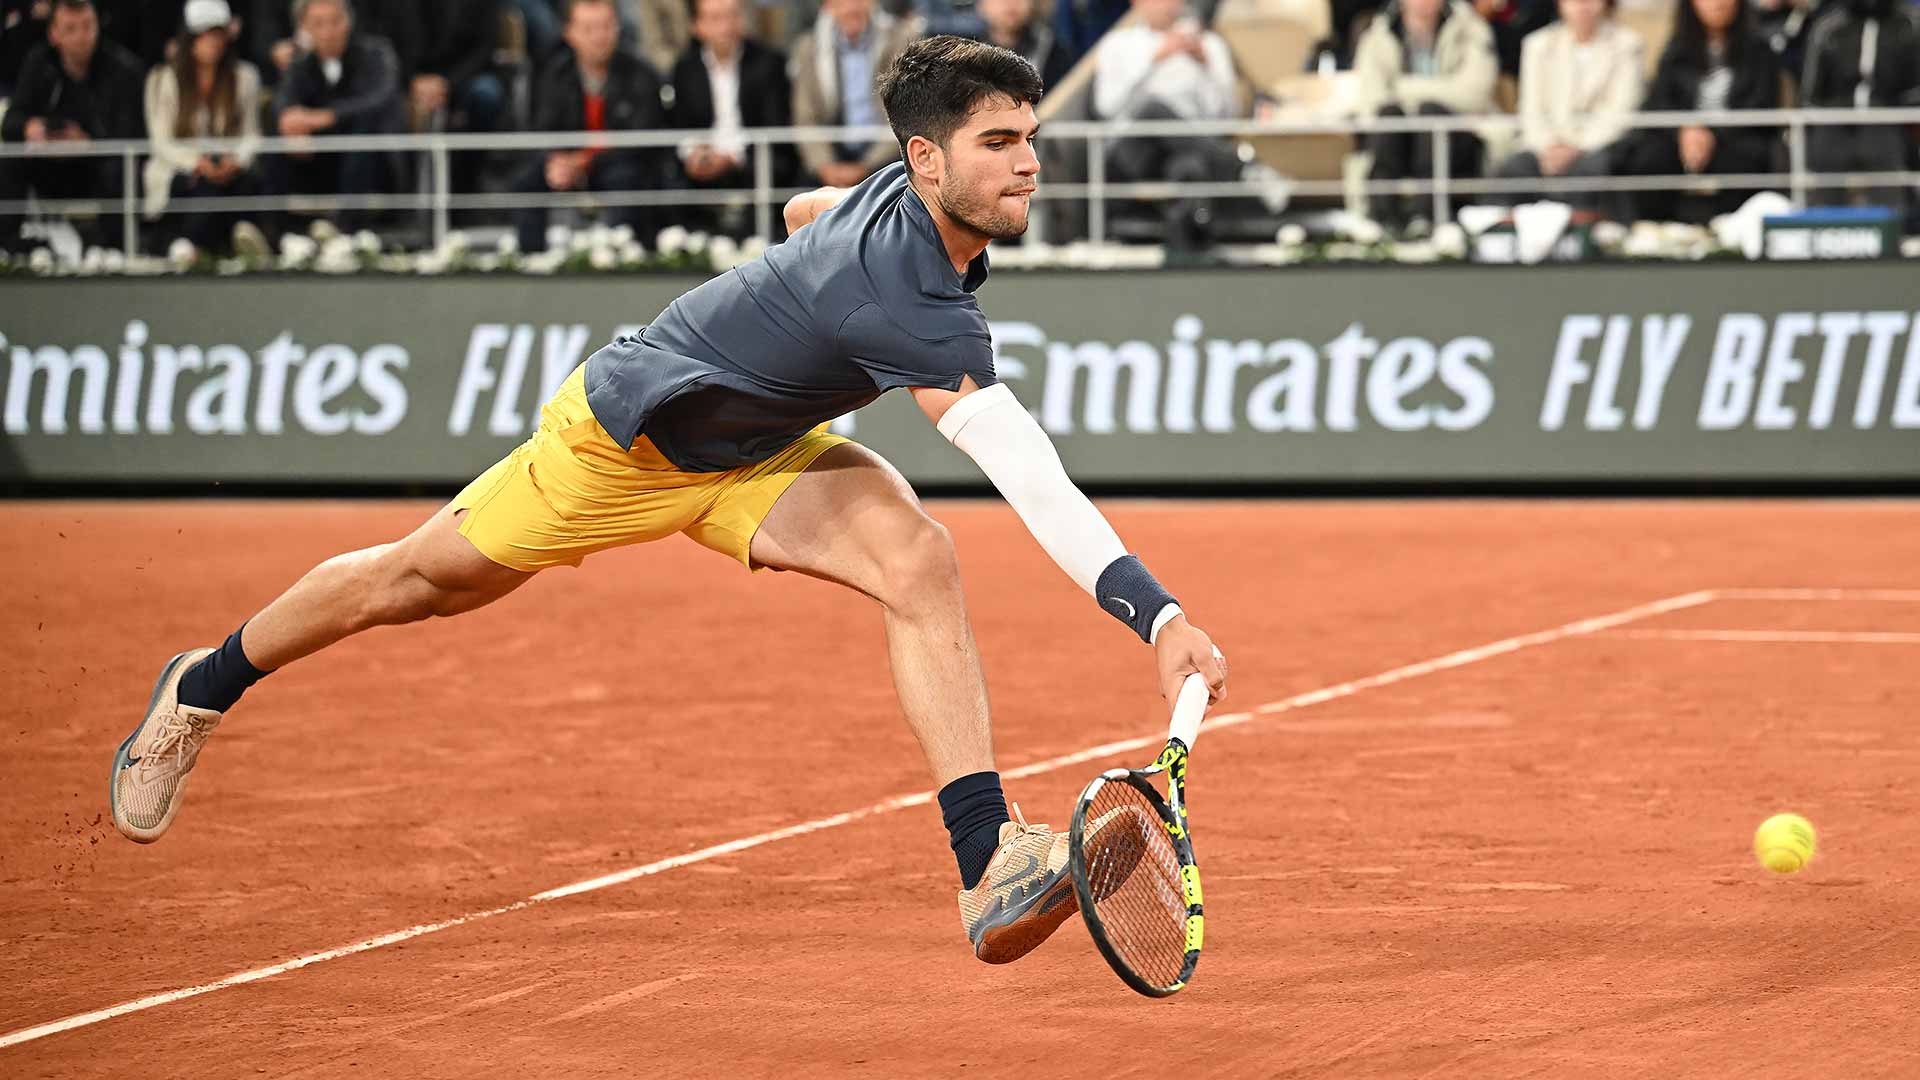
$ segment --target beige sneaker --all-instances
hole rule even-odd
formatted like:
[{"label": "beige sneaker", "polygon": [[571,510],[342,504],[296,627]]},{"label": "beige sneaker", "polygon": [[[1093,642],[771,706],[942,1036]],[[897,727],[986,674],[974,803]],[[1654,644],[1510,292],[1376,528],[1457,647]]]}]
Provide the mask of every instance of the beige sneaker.
[{"label": "beige sneaker", "polygon": [[1068,870],[1069,842],[1067,835],[1054,833],[1047,826],[1027,824],[1015,804],[1012,821],[1002,824],[998,847],[977,885],[958,893],[962,924],[978,960],[1001,965],[1022,957],[1044,941],[1079,909]]},{"label": "beige sneaker", "polygon": [[177,654],[164,668],[156,684],[144,720],[117,749],[110,776],[110,799],[113,822],[120,832],[135,842],[152,843],[164,834],[177,814],[187,774],[192,770],[205,741],[221,720],[221,713],[177,703],[178,682],[187,669],[214,651],[208,647]]}]

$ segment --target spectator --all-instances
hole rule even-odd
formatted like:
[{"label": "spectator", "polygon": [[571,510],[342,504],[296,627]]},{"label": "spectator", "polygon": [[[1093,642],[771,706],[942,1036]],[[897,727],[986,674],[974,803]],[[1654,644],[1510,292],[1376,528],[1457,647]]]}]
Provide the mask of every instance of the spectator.
[{"label": "spectator", "polygon": [[[1826,9],[1813,26],[1801,88],[1801,106],[1809,108],[1876,108],[1920,105],[1920,20],[1890,0],[1845,0]],[[1814,125],[1807,129],[1807,162],[1814,171],[1897,171],[1904,167],[1911,141],[1900,125]],[[1869,202],[1898,209],[1904,202],[1899,188],[1884,188],[1868,193]],[[1817,202],[1836,203],[1847,201],[1844,189],[1819,187],[1814,193]]]},{"label": "spectator", "polygon": [[292,5],[284,0],[241,0],[247,5],[241,19],[242,51],[260,73],[265,85],[277,87],[297,56],[300,49],[296,41]]},{"label": "spectator", "polygon": [[[260,126],[261,82],[256,68],[239,58],[232,37],[232,16],[226,0],[188,0],[171,60],[151,71],[146,83],[145,112],[154,152],[145,165],[145,218],[160,219],[171,199],[248,195],[258,190],[253,165]],[[222,246],[219,215],[205,211],[183,213],[167,232],[186,237],[203,250]],[[185,141],[202,138],[241,138],[249,141],[230,153],[202,153]],[[242,222],[229,231],[249,232]]]},{"label": "spectator", "polygon": [[[1475,115],[1491,111],[1498,69],[1492,34],[1485,21],[1464,0],[1400,0],[1383,11],[1363,34],[1355,56],[1357,111],[1363,116],[1382,117]],[[1434,139],[1428,133],[1372,134],[1367,140],[1373,156],[1370,179],[1380,182],[1432,176]],[[1479,176],[1483,149],[1480,139],[1469,131],[1454,131],[1447,136],[1449,172],[1455,178]],[[1377,195],[1372,199],[1374,217],[1387,225],[1399,225],[1421,216],[1417,208],[1426,198],[1419,197],[1411,209],[1393,195]]]},{"label": "spectator", "polygon": [[[1780,72],[1765,40],[1753,29],[1745,0],[1685,0],[1676,10],[1673,35],[1659,63],[1642,111],[1713,111],[1775,108],[1781,101]],[[1777,129],[1767,127],[1709,127],[1696,125],[1673,129],[1648,129],[1631,133],[1610,153],[1614,172],[1639,176],[1743,174],[1773,172],[1783,152]],[[1681,215],[1704,218],[1733,210],[1751,194],[1752,189],[1719,188],[1705,193],[1705,199],[1683,200],[1678,190],[1643,192],[1635,201],[1637,217],[1665,220]]]},{"label": "spectator", "polygon": [[[1520,71],[1519,108],[1523,149],[1509,157],[1499,170],[1501,178],[1596,177],[1609,173],[1605,149],[1627,133],[1630,118],[1644,94],[1643,44],[1636,34],[1611,19],[1612,0],[1559,0],[1560,23],[1531,33],[1524,44]],[[1554,195],[1554,199],[1585,207],[1596,203],[1593,195]]]},{"label": "spectator", "polygon": [[[391,44],[376,35],[355,33],[350,0],[296,0],[294,10],[300,33],[309,47],[292,62],[275,98],[275,127],[279,134],[290,137],[330,134],[389,134],[403,131],[404,113],[398,78],[398,64]],[[386,190],[390,185],[385,156],[375,150],[354,152],[297,154],[270,159],[278,190],[305,193],[364,195]],[[349,211],[342,222],[351,228],[364,219],[360,212]]]},{"label": "spectator", "polygon": [[1015,52],[1027,59],[1041,75],[1043,86],[1051,89],[1072,68],[1065,49],[1058,46],[1052,29],[1042,20],[1035,18],[1034,0],[980,0],[976,8],[981,24],[979,30],[965,35]]},{"label": "spectator", "polygon": [[0,0],[0,99],[9,96],[17,83],[27,56],[45,40],[49,19],[53,5],[52,0]]},{"label": "spectator", "polygon": [[[402,68],[407,77],[407,91],[414,129],[480,132],[497,131],[506,102],[505,87],[492,69],[500,22],[500,0],[414,0],[419,47],[415,64],[407,65],[403,51]],[[485,151],[462,151],[453,155],[454,191],[474,191],[478,168]]]},{"label": "spectator", "polygon": [[1493,32],[1500,71],[1503,75],[1516,76],[1521,73],[1523,41],[1537,31],[1553,23],[1556,12],[1555,0],[1472,0],[1475,11],[1486,21]]},{"label": "spectator", "polygon": [[[873,0],[825,0],[814,28],[796,41],[792,58],[793,110],[796,126],[834,125],[859,126],[886,124],[887,120],[874,88],[876,78],[920,35],[917,18],[896,18],[874,8]],[[836,143],[802,142],[798,150],[805,170],[827,186],[852,186],[899,155],[899,145],[890,133],[874,140]]]},{"label": "spectator", "polygon": [[550,54],[562,45],[562,25],[553,0],[511,0],[512,8],[520,14],[528,57],[536,71],[543,66]]},{"label": "spectator", "polygon": [[[791,90],[783,54],[747,37],[742,0],[696,0],[692,30],[697,43],[690,45],[673,68],[671,126],[703,133],[682,143],[677,154],[685,182],[696,188],[739,188],[753,185],[753,150],[742,138],[743,128],[791,124]],[[797,170],[789,144],[774,147],[771,172],[776,187],[791,183]],[[743,233],[745,221],[721,222],[710,207],[698,207],[689,215],[708,228],[731,233]]]},{"label": "spectator", "polygon": [[1069,69],[1088,53],[1131,8],[1130,0],[1056,0],[1054,12],[1055,45],[1065,51],[1064,64]]},{"label": "spectator", "polygon": [[[5,143],[83,144],[95,139],[140,139],[146,134],[141,114],[141,70],[136,59],[115,43],[100,40],[98,16],[89,0],[55,0],[48,25],[47,42],[29,54],[0,132]],[[19,199],[31,188],[44,198],[117,199],[123,195],[122,166],[119,157],[48,157],[0,159],[0,197]],[[19,228],[16,220],[8,235]]]},{"label": "spectator", "polygon": [[[1180,0],[1133,0],[1134,22],[1109,32],[1098,46],[1092,92],[1095,116],[1110,120],[1218,120],[1238,112],[1237,86],[1230,51],[1219,35],[1203,29]],[[1107,155],[1108,178],[1122,183],[1155,180],[1200,183],[1231,179],[1237,169],[1237,159],[1227,142],[1215,137],[1135,137],[1116,140]],[[1182,198],[1163,202],[1166,245],[1179,251],[1204,246],[1213,213],[1210,199]]]},{"label": "spectator", "polygon": [[987,21],[984,13],[969,0],[911,0],[910,10],[920,19],[924,34],[929,36],[949,34],[986,42]]},{"label": "spectator", "polygon": [[[603,131],[659,129],[665,127],[659,80],[644,61],[618,49],[619,21],[613,0],[570,0],[564,25],[565,48],[557,51],[540,74],[534,90],[534,129],[544,131]],[[592,147],[551,150],[530,164],[513,187],[518,194],[585,190],[611,192],[654,189],[661,185],[660,152],[648,149],[602,149]],[[516,222],[522,251],[544,251],[548,211],[542,207],[516,210]],[[611,221],[632,226],[641,236],[652,237],[654,220],[645,207],[626,206],[611,209]]]},{"label": "spectator", "polygon": [[671,72],[679,56],[692,42],[691,17],[687,0],[622,0],[622,47],[646,60],[658,74]]}]

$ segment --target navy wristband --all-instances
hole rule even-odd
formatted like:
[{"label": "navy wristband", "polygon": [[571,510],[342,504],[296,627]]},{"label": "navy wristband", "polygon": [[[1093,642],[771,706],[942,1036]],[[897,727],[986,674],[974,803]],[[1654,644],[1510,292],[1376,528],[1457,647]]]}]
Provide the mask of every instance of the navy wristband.
[{"label": "navy wristband", "polygon": [[1134,630],[1143,642],[1150,642],[1155,619],[1166,606],[1177,602],[1146,568],[1137,556],[1129,554],[1115,560],[1102,571],[1096,582],[1096,597],[1101,606]]}]

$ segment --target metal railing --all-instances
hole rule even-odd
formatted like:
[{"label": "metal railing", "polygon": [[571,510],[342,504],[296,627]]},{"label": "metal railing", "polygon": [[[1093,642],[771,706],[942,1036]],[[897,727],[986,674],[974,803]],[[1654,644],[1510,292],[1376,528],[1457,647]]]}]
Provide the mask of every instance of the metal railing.
[{"label": "metal railing", "polygon": [[[1286,180],[1288,196],[1344,196],[1354,189],[1364,194],[1431,196],[1434,221],[1450,220],[1457,196],[1684,190],[1689,188],[1786,189],[1798,209],[1815,189],[1848,185],[1909,188],[1920,186],[1920,170],[1818,173],[1807,168],[1807,131],[1816,126],[1920,125],[1920,107],[1877,109],[1799,109],[1638,113],[1629,120],[1634,129],[1762,127],[1782,129],[1787,149],[1787,171],[1744,174],[1466,179],[1449,176],[1448,136],[1459,131],[1479,135],[1518,130],[1521,118],[1512,115],[1422,116],[1335,121],[1276,120],[1053,122],[1044,127],[1043,138],[1085,142],[1085,181],[1049,182],[1043,175],[1037,200],[1085,200],[1088,205],[1088,239],[1097,244],[1107,240],[1108,204],[1113,200],[1259,196],[1269,184],[1247,179],[1199,184],[1156,181],[1121,183],[1106,179],[1106,151],[1115,141],[1134,137],[1241,139],[1278,136],[1361,136],[1405,132],[1434,139],[1433,172],[1429,178],[1369,181],[1355,187],[1344,180]],[[261,155],[375,152],[422,155],[426,164],[424,190],[396,194],[219,196],[170,199],[168,211],[254,212],[413,209],[427,214],[434,245],[445,239],[455,210],[636,206],[751,206],[756,234],[771,238],[774,208],[806,187],[782,187],[773,183],[770,148],[788,143],[870,141],[893,137],[887,127],[752,127],[738,134],[752,148],[753,186],[727,189],[679,189],[521,194],[464,194],[451,191],[450,155],[467,151],[537,152],[576,148],[670,150],[700,136],[697,131],[537,132],[469,134],[444,133],[184,140],[182,144],[200,153],[233,153],[245,144]],[[119,214],[124,250],[137,251],[141,225],[140,163],[153,148],[144,140],[104,140],[85,143],[0,144],[0,159],[119,158],[122,187],[118,200],[55,198],[0,200],[0,217],[33,212]]]}]

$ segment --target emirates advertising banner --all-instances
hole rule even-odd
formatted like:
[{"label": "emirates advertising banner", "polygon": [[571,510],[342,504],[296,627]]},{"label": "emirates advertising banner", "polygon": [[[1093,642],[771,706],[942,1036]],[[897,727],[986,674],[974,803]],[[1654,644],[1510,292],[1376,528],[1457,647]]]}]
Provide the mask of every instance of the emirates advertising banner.
[{"label": "emirates advertising banner", "polygon": [[[1536,268],[1444,267],[997,274],[979,293],[994,334],[998,371],[1054,438],[1071,473],[1090,483],[1164,486],[1299,483],[1577,481],[1920,481],[1920,271],[1892,263],[1805,267],[1713,263]],[[16,281],[0,284],[0,477],[31,490],[35,484],[185,482],[459,485],[511,449],[537,423],[538,405],[572,369],[613,336],[642,324],[698,279],[641,277],[301,278]],[[838,422],[922,484],[984,484],[973,464],[939,437],[902,393]]]}]

